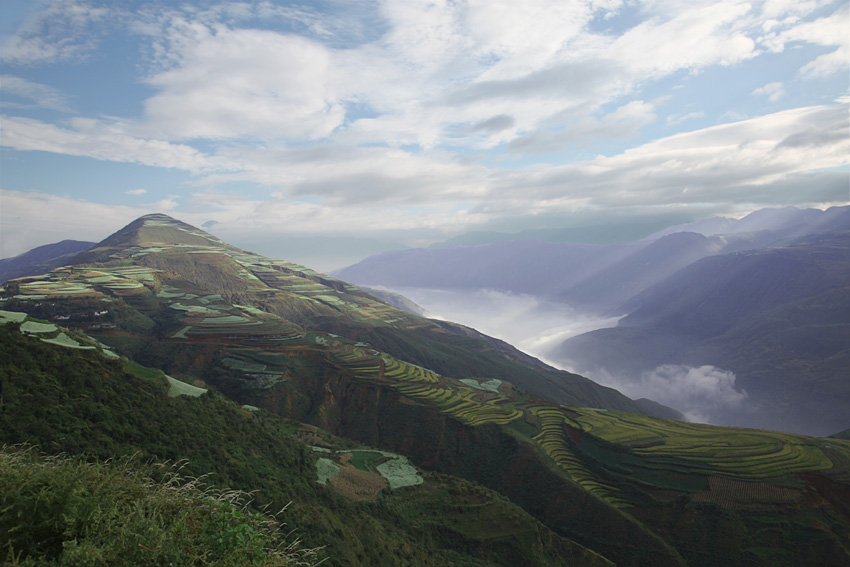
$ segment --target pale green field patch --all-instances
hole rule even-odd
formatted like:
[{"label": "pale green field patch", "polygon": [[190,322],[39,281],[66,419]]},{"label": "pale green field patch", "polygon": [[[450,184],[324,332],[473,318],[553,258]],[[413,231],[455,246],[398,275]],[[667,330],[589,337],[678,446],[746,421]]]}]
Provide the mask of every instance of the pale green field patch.
[{"label": "pale green field patch", "polygon": [[181,329],[172,335],[172,338],[181,338],[185,339],[187,338],[186,333],[193,327],[189,326],[186,326]]},{"label": "pale green field patch", "polygon": [[325,458],[319,458],[316,464],[318,480],[319,483],[324,485],[339,473],[341,469],[332,460]]},{"label": "pale green field patch", "polygon": [[26,313],[6,311],[4,310],[0,310],[0,323],[15,322],[21,322],[25,321],[27,317]]},{"label": "pale green field patch", "polygon": [[477,389],[494,393],[499,394],[499,388],[502,383],[502,381],[498,379],[492,379],[485,382],[479,382],[474,379],[461,379],[460,382]]},{"label": "pale green field patch", "polygon": [[70,348],[92,350],[96,348],[93,346],[84,346],[64,333],[60,333],[57,337],[50,339],[40,339],[44,342]]},{"label": "pale green field patch", "polygon": [[54,332],[58,330],[57,325],[50,323],[39,323],[32,321],[25,321],[21,326],[21,331],[28,333],[45,333]]},{"label": "pale green field patch", "polygon": [[188,305],[183,305],[180,303],[172,303],[169,307],[173,309],[195,313],[215,313],[215,311],[202,306]]},{"label": "pale green field patch", "polygon": [[197,387],[175,379],[167,375],[165,375],[169,383],[169,387],[168,396],[173,397],[184,395],[198,397],[207,392],[206,389]]},{"label": "pale green field patch", "polygon": [[206,325],[211,324],[234,323],[238,323],[247,322],[250,320],[246,317],[235,315],[230,316],[214,317],[206,318],[200,323]]},{"label": "pale green field patch", "polygon": [[422,484],[424,480],[415,467],[411,465],[406,457],[398,456],[398,458],[392,459],[377,466],[376,469],[388,482],[390,489],[394,490],[401,487]]}]

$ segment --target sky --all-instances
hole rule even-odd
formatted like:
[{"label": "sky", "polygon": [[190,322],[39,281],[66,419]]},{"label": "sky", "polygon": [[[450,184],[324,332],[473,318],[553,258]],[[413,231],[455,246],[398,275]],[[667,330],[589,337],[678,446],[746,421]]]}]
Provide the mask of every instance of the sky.
[{"label": "sky", "polygon": [[240,247],[328,272],[389,248],[427,245],[467,233],[638,224],[657,228],[718,215],[738,217],[767,206],[825,207],[849,203],[850,12],[847,1],[548,0],[321,0],[302,2],[0,0],[0,258],[66,238],[99,241],[144,213],[162,212],[200,227]]}]

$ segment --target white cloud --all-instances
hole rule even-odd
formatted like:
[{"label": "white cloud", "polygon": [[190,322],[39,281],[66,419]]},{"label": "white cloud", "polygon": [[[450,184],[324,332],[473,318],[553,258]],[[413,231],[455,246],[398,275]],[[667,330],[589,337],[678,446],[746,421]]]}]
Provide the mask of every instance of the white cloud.
[{"label": "white cloud", "polygon": [[18,150],[37,150],[69,155],[83,156],[112,161],[142,164],[157,167],[174,168],[198,172],[214,167],[223,167],[222,162],[216,163],[191,146],[173,144],[159,139],[143,139],[124,133],[125,127],[119,124],[110,124],[88,119],[73,119],[73,128],[63,128],[33,119],[8,116],[3,116],[1,145]]},{"label": "white cloud", "polygon": [[600,383],[617,389],[632,398],[648,398],[681,411],[689,421],[724,424],[729,414],[743,410],[749,394],[736,386],[736,375],[732,372],[709,365],[694,367],[683,365],[663,365],[644,373],[636,380],[613,376],[603,370],[588,375]]},{"label": "white cloud", "polygon": [[4,258],[14,256],[41,245],[53,243],[66,239],[99,241],[143,214],[158,211],[141,208],[100,204],[66,197],[41,193],[0,190],[0,225],[3,229],[3,237],[0,241],[0,257]]},{"label": "white cloud", "polygon": [[775,102],[785,95],[784,84],[780,82],[772,82],[754,90],[751,94],[757,96],[766,96],[770,102]]},{"label": "white cloud", "polygon": [[247,137],[266,139],[315,139],[327,136],[343,122],[344,111],[335,93],[328,90],[331,52],[319,43],[297,36],[261,30],[235,30],[222,26],[211,28],[188,24],[172,32],[181,36],[171,39],[170,54],[175,60],[174,67],[155,74],[147,81],[161,91],[145,102],[146,124],[141,128],[165,139],[202,139],[225,140]]},{"label": "white cloud", "polygon": [[848,20],[850,20],[850,5],[844,2],[831,15],[806,22],[794,22],[778,33],[774,32],[766,35],[762,40],[769,49],[776,52],[781,52],[787,45],[802,42],[829,47],[835,47],[835,50],[819,56],[805,65],[800,70],[800,75],[805,78],[827,77],[837,73],[846,73],[850,60],[850,34],[848,34]]},{"label": "white cloud", "polygon": [[504,197],[503,203],[507,210],[520,206],[521,200],[510,198],[521,190],[522,199],[536,203],[541,208],[573,207],[580,202],[601,207],[722,202],[737,201],[739,192],[745,191],[749,200],[756,203],[793,202],[793,189],[785,184],[797,175],[818,169],[834,168],[847,164],[850,153],[850,140],[847,136],[848,116],[846,104],[796,109],[738,122],[675,135],[636,147],[614,156],[559,166],[504,173],[494,182],[493,191]]},{"label": "white cloud", "polygon": [[138,188],[140,189],[136,189],[125,191],[125,194],[132,195],[142,195],[147,193],[147,189]]},{"label": "white cloud", "polygon": [[640,380],[627,386],[621,383],[626,389],[623,393],[633,398],[644,397],[675,408],[682,412],[689,421],[716,423],[723,420],[730,412],[741,411],[747,399],[747,392],[735,386],[736,373],[709,365],[697,367],[681,365],[665,364],[641,375]]},{"label": "white cloud", "polygon": [[608,318],[592,317],[576,311],[562,304],[547,303],[532,295],[488,289],[466,290],[455,289],[450,291],[423,288],[398,287],[389,289],[404,295],[428,311],[430,317],[452,321],[466,325],[486,334],[506,341],[526,353],[545,361],[546,353],[554,346],[573,336],[596,329],[615,326],[620,317]]},{"label": "white cloud", "polygon": [[[70,110],[65,97],[57,90],[47,85],[36,83],[12,75],[0,75],[0,89],[4,94],[3,105],[9,107],[13,106],[18,108],[25,107],[46,108],[66,112]],[[8,95],[18,96],[31,101],[30,103],[17,103],[9,101]]]},{"label": "white cloud", "polygon": [[696,70],[709,65],[731,65],[753,57],[757,54],[754,41],[747,34],[741,23],[750,11],[750,4],[738,2],[711,2],[693,5],[689,3],[660,5],[659,12],[618,38],[610,47],[619,61],[627,61],[633,72],[656,74],[667,74],[680,69]]},{"label": "white cloud", "polygon": [[696,111],[691,113],[681,114],[676,114],[670,115],[666,118],[666,122],[668,126],[672,126],[677,125],[690,120],[704,118],[705,114],[701,111]]},{"label": "white cloud", "polygon": [[113,11],[108,8],[94,6],[92,3],[73,0],[60,0],[47,3],[45,8],[34,13],[20,26],[16,33],[8,37],[0,48],[0,59],[7,63],[18,64],[50,63],[77,60],[87,57],[98,46],[98,35],[94,30],[94,26],[105,21]]}]

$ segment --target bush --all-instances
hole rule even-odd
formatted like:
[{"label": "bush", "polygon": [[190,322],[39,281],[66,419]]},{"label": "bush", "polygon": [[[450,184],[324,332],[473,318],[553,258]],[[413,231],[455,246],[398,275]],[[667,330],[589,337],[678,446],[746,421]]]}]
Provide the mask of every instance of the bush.
[{"label": "bush", "polygon": [[296,541],[290,541],[275,517],[248,509],[247,494],[236,491],[220,491],[205,485],[202,478],[188,478],[181,476],[179,467],[162,464],[145,464],[132,457],[113,462],[88,463],[60,456],[47,458],[31,448],[19,446],[0,450],[0,564],[23,567],[50,565],[64,566],[123,565],[152,566],[166,565],[199,567],[209,565],[228,567],[317,565],[315,550],[301,549]]}]

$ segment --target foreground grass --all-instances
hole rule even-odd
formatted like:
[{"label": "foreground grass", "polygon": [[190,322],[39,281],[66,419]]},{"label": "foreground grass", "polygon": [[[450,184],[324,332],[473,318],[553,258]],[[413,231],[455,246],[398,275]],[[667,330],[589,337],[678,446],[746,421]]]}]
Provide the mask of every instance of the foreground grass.
[{"label": "foreground grass", "polygon": [[171,565],[176,566],[303,566],[316,564],[316,553],[288,540],[276,518],[247,509],[246,494],[238,491],[221,491],[205,486],[201,479],[183,478],[176,466],[148,465],[134,459],[90,463],[63,457],[45,457],[31,448],[19,446],[0,450],[0,560],[11,566]]}]

